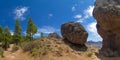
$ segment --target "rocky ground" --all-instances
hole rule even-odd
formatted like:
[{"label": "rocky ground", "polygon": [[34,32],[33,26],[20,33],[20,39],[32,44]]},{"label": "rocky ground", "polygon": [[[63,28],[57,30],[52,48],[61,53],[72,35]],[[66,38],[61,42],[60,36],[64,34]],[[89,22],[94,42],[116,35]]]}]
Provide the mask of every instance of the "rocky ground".
[{"label": "rocky ground", "polygon": [[61,41],[57,41],[51,40],[52,49],[54,50],[50,51],[47,51],[46,54],[39,55],[35,56],[31,56],[30,53],[26,52],[22,52],[24,51],[20,48],[16,52],[12,52],[12,48],[14,44],[12,44],[9,46],[11,47],[6,50],[8,51],[4,51],[4,55],[3,59],[0,60],[119,60],[119,57],[114,58],[110,57],[112,58],[107,58],[102,56],[98,54],[98,49],[91,46],[90,47],[89,45],[87,49],[81,48],[74,46],[72,46],[72,45],[68,43],[64,43],[64,42],[60,40]]},{"label": "rocky ground", "polygon": [[9,47],[6,52],[5,50],[4,52],[3,56],[4,54],[3,60],[92,60],[90,59],[95,60],[97,60],[94,58],[96,58],[93,53],[94,51],[93,50],[95,49],[91,48],[87,50],[89,51],[81,51],[76,47],[75,46],[71,47],[62,41],[57,41],[51,40],[52,50],[53,51],[46,51],[48,52],[44,55],[36,56],[34,57],[32,56],[27,52],[24,53],[20,47],[19,50],[15,51],[17,52],[12,52],[12,50],[13,44],[10,45],[10,49]]}]

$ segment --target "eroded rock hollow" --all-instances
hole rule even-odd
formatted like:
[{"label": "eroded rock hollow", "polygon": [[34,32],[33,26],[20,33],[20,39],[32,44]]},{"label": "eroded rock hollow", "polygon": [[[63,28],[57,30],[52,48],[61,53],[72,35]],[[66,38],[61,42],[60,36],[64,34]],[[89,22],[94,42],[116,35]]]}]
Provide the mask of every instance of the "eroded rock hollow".
[{"label": "eroded rock hollow", "polygon": [[93,15],[97,21],[97,28],[98,32],[103,39],[103,45],[101,50],[104,55],[107,56],[120,56],[120,0],[96,0],[95,5],[94,12],[93,10]]}]

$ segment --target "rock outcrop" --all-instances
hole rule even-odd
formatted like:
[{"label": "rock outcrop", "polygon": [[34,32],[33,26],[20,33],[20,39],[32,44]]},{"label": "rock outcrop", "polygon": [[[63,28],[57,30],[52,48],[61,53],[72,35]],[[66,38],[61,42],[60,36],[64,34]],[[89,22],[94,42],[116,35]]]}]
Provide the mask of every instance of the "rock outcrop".
[{"label": "rock outcrop", "polygon": [[87,39],[88,35],[88,34],[84,28],[80,23],[69,22],[67,23],[62,24],[61,28],[61,32],[64,39],[67,40],[72,43],[77,44],[84,45]]},{"label": "rock outcrop", "polygon": [[93,15],[97,21],[97,28],[98,32],[103,39],[103,45],[101,51],[105,56],[116,56],[120,55],[120,0],[96,0],[95,5],[94,12],[93,10]]},{"label": "rock outcrop", "polygon": [[61,38],[58,34],[54,32],[55,33],[50,33],[48,36],[48,38],[53,38],[60,39]]}]

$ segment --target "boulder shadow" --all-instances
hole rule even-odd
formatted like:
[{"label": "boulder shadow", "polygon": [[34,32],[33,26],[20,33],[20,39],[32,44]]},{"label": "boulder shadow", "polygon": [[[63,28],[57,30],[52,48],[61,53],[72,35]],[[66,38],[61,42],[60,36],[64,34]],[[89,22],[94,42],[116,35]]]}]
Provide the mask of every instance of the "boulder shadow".
[{"label": "boulder shadow", "polygon": [[108,56],[110,57],[105,56],[101,53],[100,52],[102,51],[98,50],[100,51],[94,54],[96,55],[98,59],[103,60],[120,60],[120,57],[114,57],[110,56],[112,57]]},{"label": "boulder shadow", "polygon": [[76,44],[72,43],[66,39],[63,39],[64,43],[70,46],[70,48],[71,48],[76,51],[87,51],[88,47],[85,45]]}]

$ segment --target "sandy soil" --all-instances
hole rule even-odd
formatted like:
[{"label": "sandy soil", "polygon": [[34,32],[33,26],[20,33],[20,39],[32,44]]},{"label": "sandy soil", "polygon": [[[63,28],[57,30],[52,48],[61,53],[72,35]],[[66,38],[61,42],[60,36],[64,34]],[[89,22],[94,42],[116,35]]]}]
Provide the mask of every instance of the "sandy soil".
[{"label": "sandy soil", "polygon": [[13,45],[12,43],[10,46],[11,47],[6,50],[8,51],[4,51],[4,55],[3,53],[4,57],[3,60],[31,60],[31,59],[27,54],[27,53],[24,54],[20,48],[18,51],[17,51],[13,53],[12,51],[11,53]]},{"label": "sandy soil", "polygon": [[[13,45],[12,43],[10,46],[11,47],[6,50],[8,51],[4,51],[4,55],[3,53],[4,57],[2,60],[120,60],[120,57],[113,57],[115,58],[111,57],[112,58],[108,57],[104,57],[99,55],[94,54],[99,52],[98,51],[96,48],[91,48],[90,46],[91,50],[93,50],[94,51],[92,55],[90,57],[87,55],[88,54],[86,53],[90,51],[83,52],[83,51],[78,52],[76,51],[72,51],[70,47],[69,49],[70,51],[66,53],[62,53],[62,56],[58,56],[53,53],[47,53],[46,55],[42,56],[31,57],[28,53],[23,53],[21,49],[20,49],[17,51],[13,53],[14,52],[11,52]],[[64,44],[60,46],[64,46],[65,48],[65,44]],[[69,46],[66,45],[68,48]]]}]

